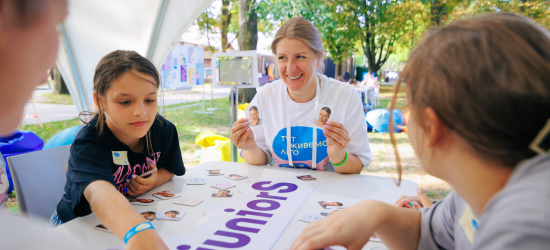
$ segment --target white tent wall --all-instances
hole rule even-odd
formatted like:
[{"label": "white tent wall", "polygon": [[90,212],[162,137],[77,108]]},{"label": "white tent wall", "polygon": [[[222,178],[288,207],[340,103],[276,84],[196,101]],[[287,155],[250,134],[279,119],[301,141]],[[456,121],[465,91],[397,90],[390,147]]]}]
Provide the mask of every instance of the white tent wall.
[{"label": "white tent wall", "polygon": [[215,0],[73,0],[69,0],[69,14],[63,23],[59,26],[60,36],[60,47],[57,60],[57,66],[67,86],[73,100],[79,112],[93,110],[93,76],[96,65],[103,56],[115,50],[133,50],[150,59],[159,70],[165,58],[182,35],[200,15]]}]

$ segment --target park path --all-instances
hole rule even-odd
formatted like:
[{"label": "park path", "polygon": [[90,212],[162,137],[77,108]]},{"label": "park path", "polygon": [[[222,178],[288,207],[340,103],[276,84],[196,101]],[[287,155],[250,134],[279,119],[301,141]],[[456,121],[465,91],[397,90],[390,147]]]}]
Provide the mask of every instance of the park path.
[{"label": "park path", "polygon": [[[66,120],[72,119],[78,117],[78,112],[75,105],[48,104],[44,103],[34,103],[41,122],[43,123]],[[197,86],[192,89],[169,91],[165,91],[164,100],[165,105],[170,105],[200,101],[202,100],[203,96],[202,90],[203,90],[202,86]],[[213,99],[228,97],[229,95],[229,89],[227,88],[214,89],[213,94]],[[32,117],[35,113],[31,104],[32,103],[27,103],[24,110],[24,114]],[[23,124],[38,124],[38,119],[34,118],[23,118]],[[210,100],[211,97],[210,88],[205,88],[205,100]],[[34,95],[38,95],[45,91],[35,91]],[[162,102],[159,97],[158,104]],[[204,108],[210,108],[209,106]]]}]

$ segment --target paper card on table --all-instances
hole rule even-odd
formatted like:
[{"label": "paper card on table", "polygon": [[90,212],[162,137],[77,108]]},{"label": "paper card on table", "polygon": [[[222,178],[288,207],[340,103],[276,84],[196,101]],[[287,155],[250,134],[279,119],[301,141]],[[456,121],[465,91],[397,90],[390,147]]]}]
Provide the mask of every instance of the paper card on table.
[{"label": "paper card on table", "polygon": [[328,209],[340,209],[345,208],[344,204],[341,202],[329,201],[331,202],[325,201],[320,201],[318,202],[323,208]]},{"label": "paper card on table", "polygon": [[323,212],[319,213],[323,216],[327,216],[331,215],[336,212],[341,211],[338,209],[334,209],[331,211]]},{"label": "paper card on table", "polygon": [[317,179],[310,175],[302,175],[300,176],[296,176],[297,179],[302,180],[317,180]]},{"label": "paper card on table", "polygon": [[159,214],[157,217],[158,220],[165,220],[176,221],[181,220],[181,219],[186,213],[185,211],[177,210],[166,210]]},{"label": "paper card on table", "polygon": [[178,199],[173,201],[174,204],[179,204],[189,206],[195,206],[204,201],[200,199],[188,198],[180,198]]},{"label": "paper card on table", "polygon": [[317,220],[321,219],[322,217],[318,215],[312,214],[306,214],[299,218],[300,221],[302,221],[310,223]]},{"label": "paper card on table", "polygon": [[97,224],[94,228],[99,230],[102,231],[110,233],[114,233],[113,232],[106,228],[103,224],[99,224],[98,226]]},{"label": "paper card on table", "polygon": [[155,219],[156,217],[156,212],[154,211],[143,211],[145,212],[141,212],[140,215],[141,215],[146,219],[149,221],[151,221]]},{"label": "paper card on table", "polygon": [[171,199],[180,197],[181,195],[177,193],[175,194],[170,191],[166,190],[164,191],[156,192],[152,194],[154,196],[163,200]]},{"label": "paper card on table", "polygon": [[239,180],[248,178],[248,176],[241,175],[237,174],[228,174],[226,175],[225,176],[225,177],[233,180]]},{"label": "paper card on table", "polygon": [[186,182],[188,186],[189,185],[202,185],[206,183],[205,179],[203,178],[192,178],[190,179]]},{"label": "paper card on table", "polygon": [[134,205],[138,205],[149,206],[154,204],[159,201],[159,199],[151,198],[141,198],[137,197],[139,198],[129,199],[130,203],[130,204]]},{"label": "paper card on table", "polygon": [[211,170],[206,170],[207,174],[210,176],[223,175],[223,172],[219,169],[213,169]]},{"label": "paper card on table", "polygon": [[218,183],[213,185],[212,186],[212,187],[220,189],[226,189],[230,188],[235,187],[235,184],[229,183]]},{"label": "paper card on table", "polygon": [[233,191],[231,190],[225,189],[221,189],[212,193],[212,197],[232,197],[233,195]]}]

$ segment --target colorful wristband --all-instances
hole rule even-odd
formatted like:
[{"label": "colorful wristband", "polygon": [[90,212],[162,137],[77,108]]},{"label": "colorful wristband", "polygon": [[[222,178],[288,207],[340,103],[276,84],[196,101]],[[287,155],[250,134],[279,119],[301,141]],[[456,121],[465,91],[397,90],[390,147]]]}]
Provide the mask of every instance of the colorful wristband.
[{"label": "colorful wristband", "polygon": [[154,229],[153,225],[149,222],[143,222],[145,223],[141,223],[135,226],[127,232],[125,236],[124,235],[124,240],[125,244],[127,244],[130,238],[134,236],[136,234],[144,230],[150,229]]},{"label": "colorful wristband", "polygon": [[341,163],[337,164],[335,164],[331,162],[332,165],[337,167],[341,166],[346,163],[346,162],[348,158],[348,152],[346,149],[346,154],[345,158]]}]

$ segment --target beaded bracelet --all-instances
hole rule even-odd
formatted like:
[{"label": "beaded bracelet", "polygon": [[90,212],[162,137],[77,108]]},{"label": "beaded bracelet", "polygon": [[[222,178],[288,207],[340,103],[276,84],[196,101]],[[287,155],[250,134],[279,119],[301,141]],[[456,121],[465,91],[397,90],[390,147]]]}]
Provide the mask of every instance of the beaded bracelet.
[{"label": "beaded bracelet", "polygon": [[125,244],[127,244],[130,238],[134,236],[136,234],[144,230],[150,229],[154,229],[153,225],[149,222],[144,222],[135,226],[127,232],[125,236],[124,235],[124,240]]},{"label": "beaded bracelet", "polygon": [[346,163],[346,162],[348,158],[348,152],[346,149],[346,154],[345,158],[342,162],[338,164],[333,164],[335,163],[330,162],[332,165],[337,167],[341,166]]}]

